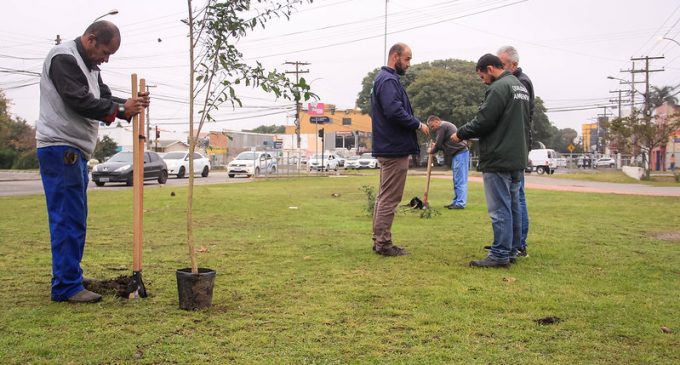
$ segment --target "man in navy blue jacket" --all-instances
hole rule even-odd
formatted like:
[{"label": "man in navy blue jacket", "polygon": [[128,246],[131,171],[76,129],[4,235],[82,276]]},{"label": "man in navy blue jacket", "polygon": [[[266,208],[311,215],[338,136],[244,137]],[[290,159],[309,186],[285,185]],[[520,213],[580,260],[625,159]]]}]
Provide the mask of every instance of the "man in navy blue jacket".
[{"label": "man in navy blue jacket", "polygon": [[402,256],[408,254],[404,249],[393,244],[391,234],[391,228],[397,206],[402,199],[408,168],[408,156],[420,154],[416,131],[420,129],[424,134],[429,134],[429,130],[426,124],[420,122],[414,115],[408,96],[399,81],[399,76],[403,75],[410,66],[412,55],[411,49],[403,43],[397,43],[390,48],[387,65],[382,67],[374,81],[371,93],[371,112],[372,122],[373,156],[377,157],[381,165],[380,178],[380,187],[375,203],[373,215],[373,250],[378,254],[386,256]]}]

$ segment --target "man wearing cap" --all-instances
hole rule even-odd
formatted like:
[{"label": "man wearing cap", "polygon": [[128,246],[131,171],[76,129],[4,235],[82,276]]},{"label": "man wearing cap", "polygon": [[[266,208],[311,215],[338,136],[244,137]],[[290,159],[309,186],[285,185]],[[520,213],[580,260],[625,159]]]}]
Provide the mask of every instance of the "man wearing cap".
[{"label": "man wearing cap", "polygon": [[476,67],[477,74],[488,87],[486,91],[484,100],[475,116],[471,121],[460,127],[456,133],[451,136],[453,143],[479,137],[480,160],[477,169],[483,172],[484,187],[488,211],[491,220],[494,240],[487,258],[469,262],[472,267],[508,267],[511,262],[515,260],[520,244],[521,218],[519,206],[519,190],[522,173],[526,167],[528,153],[525,129],[525,123],[530,111],[528,91],[516,77],[504,69],[501,61],[496,55],[486,54],[478,60]]}]

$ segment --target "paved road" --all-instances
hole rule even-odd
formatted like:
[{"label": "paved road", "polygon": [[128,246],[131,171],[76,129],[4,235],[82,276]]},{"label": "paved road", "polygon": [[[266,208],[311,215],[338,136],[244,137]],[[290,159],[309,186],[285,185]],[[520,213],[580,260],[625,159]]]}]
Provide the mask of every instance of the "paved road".
[{"label": "paved road", "polygon": [[[16,171],[0,170],[0,196],[10,196],[40,194],[44,194],[39,173],[35,171]],[[226,183],[236,183],[247,182],[251,180],[246,178],[228,178],[226,172],[220,171],[218,172],[212,171],[207,178],[199,177],[195,178],[195,185]],[[111,183],[99,188],[91,181],[88,187],[88,191],[131,189],[123,183]],[[174,177],[170,177],[165,185],[166,187],[177,186],[184,186],[188,184],[188,178],[178,179]],[[144,187],[146,189],[158,188],[162,186],[155,181],[151,180],[145,182]]]},{"label": "paved road", "polygon": [[[553,178],[546,176],[526,175],[526,186],[528,190],[535,189],[595,193],[608,193],[632,195],[661,196],[669,196],[680,197],[680,187],[660,187],[641,184],[630,184],[597,182],[578,180]],[[0,196],[43,194],[42,186],[39,174],[34,171],[25,172],[17,171],[0,170]],[[240,178],[229,179],[224,171],[211,171],[208,178],[195,178],[196,185],[209,184],[248,182],[252,179]],[[91,183],[88,190],[104,190],[125,189],[130,188],[122,184],[108,184],[103,187],[98,187]],[[166,186],[182,186],[188,184],[188,179],[178,179],[170,177]],[[431,177],[441,179],[451,179],[451,171],[435,171]],[[161,185],[154,181],[145,182],[145,188],[157,188]],[[408,173],[413,176],[424,175],[423,170],[413,170]],[[481,177],[472,176],[468,179],[472,182],[482,182]]]}]

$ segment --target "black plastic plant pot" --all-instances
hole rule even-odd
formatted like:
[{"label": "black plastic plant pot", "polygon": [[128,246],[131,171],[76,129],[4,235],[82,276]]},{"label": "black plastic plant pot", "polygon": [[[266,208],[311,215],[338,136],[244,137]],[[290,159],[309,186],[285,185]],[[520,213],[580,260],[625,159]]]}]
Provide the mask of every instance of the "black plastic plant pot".
[{"label": "black plastic plant pot", "polygon": [[198,268],[198,273],[195,274],[191,272],[191,268],[184,268],[176,271],[179,300],[179,305],[180,309],[189,310],[197,310],[210,307],[212,302],[212,297],[214,284],[216,273],[214,270],[205,268]]}]

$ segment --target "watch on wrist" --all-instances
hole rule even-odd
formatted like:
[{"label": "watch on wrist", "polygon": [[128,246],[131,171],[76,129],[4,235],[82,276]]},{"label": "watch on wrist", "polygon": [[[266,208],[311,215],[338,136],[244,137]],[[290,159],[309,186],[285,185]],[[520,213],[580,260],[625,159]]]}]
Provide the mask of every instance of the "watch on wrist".
[{"label": "watch on wrist", "polygon": [[126,115],[125,114],[125,108],[124,104],[118,104],[118,113],[122,116]]}]

